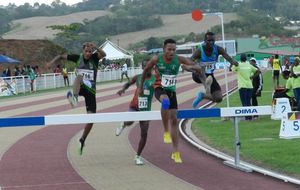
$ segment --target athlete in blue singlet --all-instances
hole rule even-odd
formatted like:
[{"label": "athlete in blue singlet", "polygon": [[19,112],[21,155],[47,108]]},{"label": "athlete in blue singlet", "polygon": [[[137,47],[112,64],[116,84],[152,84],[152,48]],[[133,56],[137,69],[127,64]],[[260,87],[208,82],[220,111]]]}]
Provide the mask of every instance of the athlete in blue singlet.
[{"label": "athlete in blue singlet", "polygon": [[238,65],[238,62],[231,58],[222,47],[215,45],[215,35],[211,32],[206,32],[204,40],[204,44],[199,47],[193,54],[192,59],[198,62],[198,64],[202,67],[204,75],[197,73],[193,73],[193,80],[198,83],[203,83],[205,87],[205,93],[201,91],[197,93],[196,97],[192,104],[193,108],[197,108],[198,105],[202,99],[206,99],[210,100],[214,102],[222,102],[222,94],[220,86],[214,76],[214,71],[216,67],[216,63],[218,60],[218,56],[221,55],[230,63],[230,67],[233,65]]}]

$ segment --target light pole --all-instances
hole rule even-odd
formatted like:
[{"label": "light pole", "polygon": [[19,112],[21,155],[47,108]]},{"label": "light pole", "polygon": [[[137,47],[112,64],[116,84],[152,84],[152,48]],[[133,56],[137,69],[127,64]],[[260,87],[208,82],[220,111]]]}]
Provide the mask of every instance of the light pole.
[{"label": "light pole", "polygon": [[[207,16],[217,16],[221,19],[221,23],[222,37],[222,45],[225,51],[225,41],[224,28],[224,24],[223,13],[221,12],[217,12],[215,13],[206,13],[202,15]],[[227,70],[226,61],[224,58],[224,69],[225,73],[224,71],[225,78],[226,94],[227,107],[229,107],[229,100],[228,89],[228,85]]]}]

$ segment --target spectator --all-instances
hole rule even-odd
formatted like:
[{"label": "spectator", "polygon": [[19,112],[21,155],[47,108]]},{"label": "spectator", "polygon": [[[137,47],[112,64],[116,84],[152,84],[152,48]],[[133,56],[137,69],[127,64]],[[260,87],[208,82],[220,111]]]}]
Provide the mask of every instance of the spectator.
[{"label": "spectator", "polygon": [[9,67],[8,66],[5,70],[5,73],[6,77],[10,77],[11,75],[11,71]]},{"label": "spectator", "polygon": [[299,57],[296,57],[294,61],[294,63],[291,69],[292,73],[293,78],[294,76],[293,85],[293,90],[297,103],[297,111],[300,111],[300,68],[299,61],[300,61]]},{"label": "spectator", "polygon": [[284,88],[280,90],[278,89],[274,92],[273,99],[278,98],[288,98],[291,104],[292,108],[293,108],[295,104],[296,106],[296,102],[295,97],[293,91],[293,85],[294,77],[291,77],[291,72],[287,70],[286,70],[282,72],[282,76],[284,80],[288,80],[286,82],[285,88]]},{"label": "spectator", "polygon": [[279,75],[281,70],[282,70],[281,66],[281,62],[280,62],[278,54],[277,53],[271,63],[272,64],[273,74],[273,85],[275,90],[279,85]]},{"label": "spectator", "polygon": [[123,79],[124,74],[129,82],[130,80],[128,76],[128,67],[126,63],[125,62],[122,66],[122,67],[121,81],[120,82],[124,81],[123,80]]},{"label": "spectator", "polygon": [[26,68],[25,64],[24,66],[23,64],[21,71],[21,75],[27,75]]},{"label": "spectator", "polygon": [[41,74],[40,70],[38,66],[34,66],[36,67],[33,67],[35,73],[37,77],[40,76],[41,76]]},{"label": "spectator", "polygon": [[64,79],[64,82],[65,86],[69,86],[68,72],[66,67],[65,66],[62,70],[62,74]]},{"label": "spectator", "polygon": [[15,66],[14,72],[14,76],[21,76],[21,72],[18,66]]},{"label": "spectator", "polygon": [[56,73],[61,73],[62,72],[61,69],[60,65],[57,65],[53,72]]},{"label": "spectator", "polygon": [[34,71],[29,64],[28,66],[27,64],[27,70],[26,71],[30,81],[31,91],[29,92],[34,92],[34,82],[36,78],[36,75]]},{"label": "spectator", "polygon": [[[257,76],[260,72],[257,68],[253,66],[246,62],[247,60],[246,54],[242,53],[240,57],[241,63],[237,66],[233,65],[232,67],[232,71],[236,73],[237,73],[238,84],[240,99],[243,107],[244,106],[251,106],[251,100],[253,88],[252,81],[253,78]],[[252,120],[252,117],[250,116],[246,116],[245,119],[248,120]]]},{"label": "spectator", "polygon": [[[252,82],[253,87],[252,98],[252,106],[258,106],[258,104],[257,97],[261,97],[261,93],[263,86],[263,77],[261,73],[257,74],[259,75],[253,77]],[[257,62],[255,58],[251,58],[250,60],[250,64],[256,68],[259,69],[257,65]],[[252,119],[256,119],[259,117],[256,115],[252,117],[254,118]]]}]

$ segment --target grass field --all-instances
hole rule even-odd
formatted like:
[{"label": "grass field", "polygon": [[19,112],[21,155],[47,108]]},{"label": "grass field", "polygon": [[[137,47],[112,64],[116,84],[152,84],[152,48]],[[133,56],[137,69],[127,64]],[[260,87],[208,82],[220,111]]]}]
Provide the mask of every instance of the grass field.
[{"label": "grass field", "polygon": [[[249,162],[262,167],[274,170],[281,173],[287,174],[291,176],[300,177],[300,153],[298,152],[300,149],[300,139],[283,140],[285,139],[279,139],[280,121],[275,121],[270,119],[270,116],[261,116],[258,120],[250,121],[241,121],[239,124],[239,134],[241,145],[240,153],[241,157],[241,160]],[[220,150],[233,156],[234,154],[234,133],[233,122],[229,120],[227,121],[223,121],[219,118],[212,119],[208,118],[202,119],[195,119],[192,125],[192,130],[198,138],[210,145]],[[260,105],[271,105],[272,89],[273,87],[270,70],[264,74],[264,83],[262,96],[258,100]],[[230,96],[230,106],[241,106],[238,91]],[[215,107],[226,107],[226,101],[222,102]],[[283,80],[280,84],[284,84]]]}]

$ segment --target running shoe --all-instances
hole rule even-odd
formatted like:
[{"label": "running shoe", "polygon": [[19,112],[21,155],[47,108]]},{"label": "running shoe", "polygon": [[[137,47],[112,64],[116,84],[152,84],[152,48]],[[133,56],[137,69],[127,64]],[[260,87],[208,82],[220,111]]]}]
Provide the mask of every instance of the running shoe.
[{"label": "running shoe", "polygon": [[122,132],[126,126],[125,127],[124,122],[120,123],[120,125],[116,128],[115,135],[117,136],[121,135]]},{"label": "running shoe", "polygon": [[70,91],[67,92],[67,97],[72,107],[75,107],[77,105],[78,101],[77,97],[75,97],[73,93]]},{"label": "running shoe", "polygon": [[168,144],[172,143],[171,137],[169,132],[164,132],[163,137],[164,143]]},{"label": "running shoe", "polygon": [[83,149],[85,145],[85,141],[84,138],[80,138],[79,140],[80,146],[79,144],[78,154],[81,156],[83,153]]},{"label": "running shoe", "polygon": [[135,160],[135,164],[138,165],[144,165],[144,162],[142,157],[137,155],[136,155],[134,159]]},{"label": "running shoe", "polygon": [[182,163],[182,158],[181,160],[180,152],[176,151],[177,152],[173,152],[171,156],[171,160],[172,158],[175,162],[176,163]]},{"label": "running shoe", "polygon": [[203,97],[204,93],[202,92],[198,92],[198,93],[192,104],[192,106],[195,110],[197,107],[197,106],[201,101]]}]

